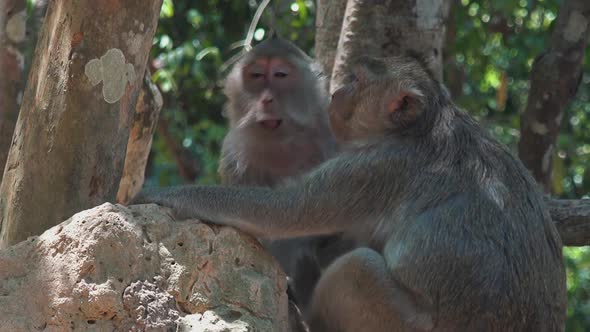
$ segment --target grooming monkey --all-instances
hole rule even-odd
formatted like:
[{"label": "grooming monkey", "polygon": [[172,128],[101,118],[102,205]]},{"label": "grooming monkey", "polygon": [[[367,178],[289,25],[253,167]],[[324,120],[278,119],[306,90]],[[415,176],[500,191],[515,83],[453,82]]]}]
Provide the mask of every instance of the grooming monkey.
[{"label": "grooming monkey", "polygon": [[[223,143],[219,171],[223,184],[234,185],[276,186],[287,179],[302,175],[332,156],[336,149],[336,143],[329,126],[327,108],[330,100],[320,68],[304,52],[288,41],[274,35],[245,54],[235,65],[226,79],[225,92],[228,99],[225,109],[230,129]],[[277,259],[290,279],[290,289],[300,307],[305,310],[321,271],[334,257],[347,249],[347,242],[334,236],[322,236],[273,241],[262,241],[265,246]]]},{"label": "grooming monkey", "polygon": [[323,274],[314,292],[309,319],[310,331],[563,331],[566,314],[565,274],[559,236],[550,218],[536,184],[524,166],[472,119],[453,104],[448,94],[418,60],[403,57],[384,59],[361,59],[354,71],[354,80],[334,93],[329,109],[331,126],[337,139],[350,147],[346,151],[322,164],[307,175],[278,187],[192,186],[166,188],[144,192],[137,202],[151,202],[171,207],[179,218],[194,217],[237,228],[259,237],[284,238],[345,232],[363,246],[338,258]]}]

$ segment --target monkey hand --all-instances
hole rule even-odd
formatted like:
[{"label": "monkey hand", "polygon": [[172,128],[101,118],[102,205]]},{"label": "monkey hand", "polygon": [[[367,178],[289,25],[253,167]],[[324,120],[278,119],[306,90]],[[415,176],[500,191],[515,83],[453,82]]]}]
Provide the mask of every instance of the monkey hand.
[{"label": "monkey hand", "polygon": [[[143,190],[132,200],[130,204],[137,204],[154,203],[171,209],[175,220],[195,219],[211,221],[215,224],[239,228],[246,232],[256,236],[266,235],[264,231],[269,225],[276,224],[274,221],[288,215],[296,215],[296,213],[286,213],[281,209],[277,210],[281,213],[276,213],[277,209],[272,206],[264,205],[259,202],[271,202],[275,196],[271,189],[262,187],[249,187],[190,185],[159,188],[150,188]],[[281,235],[285,229],[281,228],[275,231]],[[281,207],[287,204],[277,203]],[[292,196],[287,196],[288,200]]]},{"label": "monkey hand", "polygon": [[174,219],[181,220],[192,218],[200,218],[199,211],[194,209],[195,205],[187,192],[191,192],[197,190],[197,186],[179,186],[175,187],[165,187],[147,188],[142,190],[132,199],[128,205],[139,204],[147,204],[151,203],[166,207],[171,209]]}]

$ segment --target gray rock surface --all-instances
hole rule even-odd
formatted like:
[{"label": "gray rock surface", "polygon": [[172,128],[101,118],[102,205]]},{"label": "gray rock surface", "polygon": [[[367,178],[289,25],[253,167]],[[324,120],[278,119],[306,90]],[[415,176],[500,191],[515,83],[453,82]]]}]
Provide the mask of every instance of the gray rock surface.
[{"label": "gray rock surface", "polygon": [[41,235],[0,251],[0,331],[193,331],[288,331],[286,284],[285,276],[273,258],[265,252],[255,239],[230,228],[212,226],[195,221],[173,221],[168,210],[151,204],[128,207],[107,203],[79,213],[61,224],[50,229]]}]

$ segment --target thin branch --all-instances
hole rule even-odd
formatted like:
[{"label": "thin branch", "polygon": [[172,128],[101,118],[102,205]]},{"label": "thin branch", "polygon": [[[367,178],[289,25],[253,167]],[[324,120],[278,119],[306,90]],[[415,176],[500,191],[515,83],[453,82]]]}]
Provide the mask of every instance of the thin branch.
[{"label": "thin branch", "polygon": [[244,48],[248,51],[252,48],[251,44],[253,39],[256,28],[264,10],[270,2],[270,0],[263,0],[261,4],[259,6],[256,11],[252,22],[249,28],[245,42]]},{"label": "thin branch", "polygon": [[555,26],[546,50],[535,59],[530,76],[530,90],[526,108],[521,120],[521,138],[518,145],[520,158],[536,179],[544,188],[547,193],[551,190],[552,160],[565,109],[575,95],[584,71],[582,67],[585,49],[590,38],[590,25],[586,23],[590,20],[590,2],[586,0],[569,0],[564,2],[557,17]]},{"label": "thin branch", "polygon": [[264,0],[258,7],[256,11],[247,33],[246,39],[235,42],[230,45],[230,49],[234,49],[239,47],[243,47],[243,49],[226,61],[220,66],[220,72],[224,72],[231,66],[241,58],[244,54],[252,49],[252,42],[256,28],[264,10],[270,2],[270,0]]}]

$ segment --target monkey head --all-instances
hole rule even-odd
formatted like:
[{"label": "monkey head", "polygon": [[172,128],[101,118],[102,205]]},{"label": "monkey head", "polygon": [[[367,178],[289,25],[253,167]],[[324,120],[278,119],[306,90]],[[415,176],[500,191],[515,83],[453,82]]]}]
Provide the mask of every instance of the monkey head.
[{"label": "monkey head", "polygon": [[307,55],[293,44],[281,38],[273,37],[261,43],[244,55],[233,68],[226,80],[225,91],[228,101],[226,112],[233,127],[252,131],[254,135],[258,134],[263,135],[271,134],[275,137],[305,128],[314,127],[318,117],[323,113],[328,102],[325,88],[320,85],[324,82],[320,77],[319,68],[314,67],[313,63]]},{"label": "monkey head", "polygon": [[330,124],[335,136],[339,141],[360,144],[387,136],[398,136],[421,135],[429,131],[436,120],[437,115],[433,114],[434,110],[441,110],[431,103],[440,103],[440,84],[434,80],[426,68],[419,60],[406,56],[379,59],[366,57],[360,57],[355,61],[346,84],[333,93],[329,109]]}]

